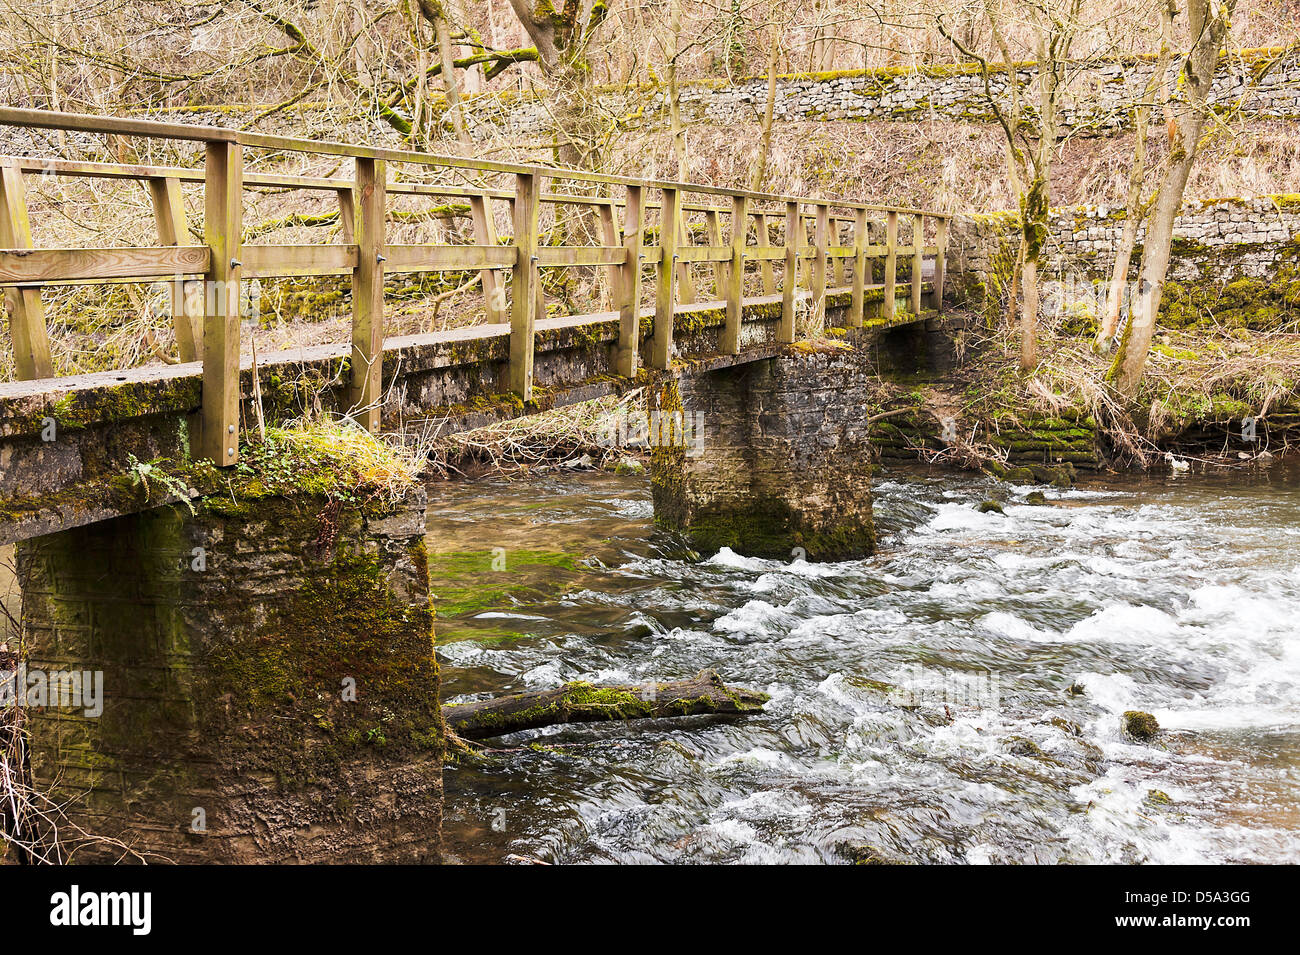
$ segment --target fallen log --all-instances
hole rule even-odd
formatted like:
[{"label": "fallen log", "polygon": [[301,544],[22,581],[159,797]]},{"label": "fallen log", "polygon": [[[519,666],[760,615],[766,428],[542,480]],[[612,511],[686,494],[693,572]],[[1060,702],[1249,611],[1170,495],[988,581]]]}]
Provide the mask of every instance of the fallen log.
[{"label": "fallen log", "polygon": [[442,711],[449,730],[464,739],[481,739],[558,724],[675,717],[700,714],[747,714],[761,711],[769,696],[763,693],[726,685],[714,670],[705,669],[691,679],[677,682],[602,686],[580,681],[549,690],[534,691],[482,701],[442,706]]}]

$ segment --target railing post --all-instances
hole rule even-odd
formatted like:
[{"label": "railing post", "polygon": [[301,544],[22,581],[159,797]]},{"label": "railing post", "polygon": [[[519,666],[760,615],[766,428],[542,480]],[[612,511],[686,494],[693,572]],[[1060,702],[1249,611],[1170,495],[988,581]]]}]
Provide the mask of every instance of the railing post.
[{"label": "railing post", "polygon": [[[10,309],[9,324],[16,372],[20,381],[54,377],[41,292],[40,288],[7,288],[4,293]],[[5,162],[0,168],[0,246],[12,249],[31,249],[33,245],[21,168]]]},{"label": "railing post", "polygon": [[241,146],[230,142],[211,142],[206,145],[204,235],[211,254],[204,295],[203,376],[199,457],[223,467],[238,463],[240,383],[240,297],[243,167]]},{"label": "railing post", "polygon": [[913,225],[912,242],[913,248],[911,294],[911,311],[914,317],[920,317],[922,309],[922,280],[924,248],[924,217],[917,213],[913,218]]},{"label": "railing post", "polygon": [[819,330],[824,329],[826,313],[826,296],[828,284],[829,210],[828,204],[822,203],[817,205],[814,232],[815,257],[813,263],[812,295],[814,300],[813,326]]},{"label": "railing post", "polygon": [[[759,266],[763,289],[765,295],[772,295],[776,293],[777,289],[772,261],[768,259],[762,259]],[[755,215],[756,223],[756,244],[760,247],[771,247],[771,235],[767,214],[759,213]]]},{"label": "railing post", "polygon": [[651,357],[651,367],[658,369],[668,369],[671,358],[675,304],[678,237],[680,233],[680,192],[676,189],[664,188],[661,209],[660,236],[661,256],[656,295],[656,306]]},{"label": "railing post", "polygon": [[865,295],[867,263],[866,252],[866,242],[868,226],[867,211],[859,208],[856,212],[854,225],[853,242],[854,255],[850,263],[852,292],[848,323],[849,327],[861,327],[865,319]]},{"label": "railing post", "polygon": [[353,314],[351,368],[352,373],[349,394],[350,414],[371,434],[379,432],[381,412],[384,328],[384,303],[383,299],[386,199],[386,163],[361,157],[355,160],[356,186],[354,234],[358,248],[357,266],[353,273]]},{"label": "railing post", "polygon": [[939,312],[943,312],[943,298],[946,275],[946,252],[948,221],[946,217],[937,217],[936,222],[936,251],[932,298],[933,307]]},{"label": "railing post", "polygon": [[[481,194],[469,197],[475,240],[477,244],[487,246],[496,246],[498,242],[494,218],[491,213],[490,200]],[[483,269],[480,274],[488,323],[498,324],[505,321],[505,310],[504,295],[497,271],[490,269]]]},{"label": "railing post", "polygon": [[889,321],[894,320],[896,309],[896,287],[898,232],[898,213],[890,210],[887,215],[886,243],[887,247],[885,264],[884,285],[881,317]]},{"label": "railing post", "polygon": [[538,265],[538,221],[540,181],[534,174],[518,174],[516,178],[515,197],[513,209],[514,240],[517,252],[516,264],[512,274],[512,304],[509,373],[509,389],[526,401],[532,400],[535,332],[540,284]]},{"label": "railing post", "polygon": [[726,290],[726,312],[725,325],[720,344],[720,351],[724,354],[739,354],[740,342],[743,315],[744,277],[744,254],[748,230],[748,203],[744,196],[735,196],[732,203],[732,253]]},{"label": "railing post", "polygon": [[777,340],[781,344],[789,344],[795,340],[795,312],[797,307],[803,231],[803,224],[798,202],[787,202],[785,222],[785,273],[783,277],[783,293],[782,314]]},{"label": "railing post", "polygon": [[[173,178],[155,179],[148,182],[155,218],[159,244],[165,246],[188,244],[188,227],[179,180]],[[201,353],[202,331],[202,314],[196,309],[191,309],[186,291],[188,284],[178,276],[172,281],[171,292],[172,320],[181,362],[197,361]]]},{"label": "railing post", "polygon": [[640,338],[640,308],[642,277],[641,260],[644,241],[644,204],[642,186],[627,186],[623,243],[627,258],[622,270],[622,280],[618,289],[620,321],[616,365],[618,374],[632,378],[637,372]]}]

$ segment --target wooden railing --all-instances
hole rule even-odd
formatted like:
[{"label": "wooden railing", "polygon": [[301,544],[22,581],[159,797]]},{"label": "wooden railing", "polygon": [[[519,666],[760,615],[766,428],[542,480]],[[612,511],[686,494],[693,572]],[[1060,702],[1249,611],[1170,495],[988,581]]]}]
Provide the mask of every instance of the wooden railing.
[{"label": "wooden railing", "polygon": [[[824,323],[826,293],[841,273],[851,290],[848,325],[862,326],[868,289],[882,290],[882,317],[894,317],[898,256],[911,256],[911,311],[922,311],[922,257],[933,256],[932,301],[942,304],[948,217],[932,212],[817,198],[784,196],[678,182],[641,180],[574,169],[516,164],[284,137],[227,129],[0,107],[0,125],[195,142],[206,149],[203,169],[0,156],[0,286],[5,289],[15,366],[20,379],[53,377],[41,289],[53,285],[171,281],[172,315],[181,361],[203,361],[202,410],[195,455],[228,466],[239,459],[240,281],[257,277],[350,275],[352,286],[351,416],[373,432],[379,428],[384,337],[384,276],[393,272],[480,271],[489,322],[510,325],[509,388],[525,400],[532,399],[535,327],[544,314],[539,269],[594,267],[606,269],[620,316],[615,368],[624,377],[637,374],[644,265],[657,269],[649,365],[663,370],[671,362],[674,314],[696,298],[692,265],[712,265],[717,298],[726,304],[721,351],[739,354],[746,272],[757,270],[765,296],[779,292],[773,263],[784,262],[779,342],[794,342],[799,303],[810,299],[814,324]],[[28,215],[24,174],[136,180],[147,184],[155,215],[158,245],[126,248],[35,249]],[[334,193],[339,205],[341,244],[261,245],[243,243],[244,190],[298,190]],[[468,201],[475,244],[391,244],[386,240],[388,196],[417,196]],[[324,155],[352,160],[352,178],[245,173],[248,150]],[[599,224],[600,246],[543,246],[539,240],[539,208],[543,203],[591,210]],[[388,175],[390,163],[414,167],[416,176],[434,173],[513,178],[508,188],[481,188]],[[182,183],[203,183],[203,245],[192,244],[181,197]],[[505,245],[497,237],[491,205],[500,200],[509,203],[514,233]],[[689,215],[703,215],[707,245],[692,245]],[[551,181],[574,183],[605,196],[545,191]],[[647,213],[657,209],[657,242],[647,245]],[[885,242],[871,243],[871,223],[883,218]],[[899,244],[900,217],[911,222],[911,245]],[[784,244],[773,245],[772,227],[784,220]],[[874,262],[883,261],[882,283],[872,283]],[[934,224],[934,244],[925,245],[926,219]],[[508,304],[501,272],[510,271]]]}]

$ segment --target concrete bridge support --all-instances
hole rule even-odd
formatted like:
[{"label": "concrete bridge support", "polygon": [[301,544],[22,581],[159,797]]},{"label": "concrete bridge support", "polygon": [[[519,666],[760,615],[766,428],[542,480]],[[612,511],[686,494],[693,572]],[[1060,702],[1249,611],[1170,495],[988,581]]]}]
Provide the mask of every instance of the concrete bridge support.
[{"label": "concrete bridge support", "polygon": [[[703,554],[726,546],[745,555],[783,559],[836,560],[864,556],[874,551],[868,401],[876,377],[865,350],[837,342],[814,347],[795,346],[779,357],[715,371],[688,375],[659,384],[651,401],[661,409],[660,436],[651,460],[655,519],[663,526],[682,531]],[[681,413],[688,441],[672,441],[665,423],[675,412]]]},{"label": "concrete bridge support", "polygon": [[[440,854],[443,736],[424,544],[424,494],[420,490],[399,505],[340,505],[310,494],[242,501],[210,497],[195,516],[180,504],[33,539],[18,546],[29,671],[100,671],[103,681],[101,714],[79,706],[29,709],[34,784],[69,802],[68,819],[86,832],[119,840],[151,861],[259,862],[436,861]],[[114,861],[125,854],[109,842],[79,839],[67,825],[60,834],[78,861]]]}]

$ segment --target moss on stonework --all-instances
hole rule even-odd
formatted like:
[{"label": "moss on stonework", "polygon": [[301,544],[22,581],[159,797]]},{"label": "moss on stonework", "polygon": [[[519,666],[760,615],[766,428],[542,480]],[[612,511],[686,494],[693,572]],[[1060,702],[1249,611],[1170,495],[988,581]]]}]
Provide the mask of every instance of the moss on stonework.
[{"label": "moss on stonework", "polygon": [[874,553],[875,533],[870,515],[856,514],[837,518],[833,515],[819,515],[824,519],[817,523],[778,500],[770,498],[765,500],[752,500],[744,509],[706,508],[693,511],[686,522],[676,526],[700,553],[715,553],[724,546],[748,556],[776,559],[788,559],[800,552],[807,560],[826,561],[853,559]]}]

